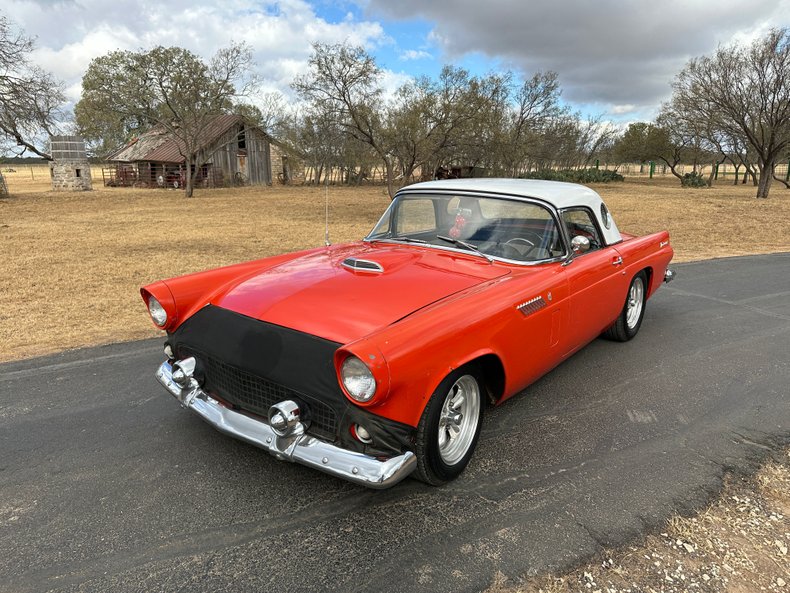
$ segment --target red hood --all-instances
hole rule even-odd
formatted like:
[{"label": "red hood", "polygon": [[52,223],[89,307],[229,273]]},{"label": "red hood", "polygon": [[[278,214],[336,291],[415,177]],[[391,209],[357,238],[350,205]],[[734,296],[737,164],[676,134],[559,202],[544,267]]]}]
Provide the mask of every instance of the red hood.
[{"label": "red hood", "polygon": [[[243,279],[212,299],[213,304],[241,314],[315,335],[341,343],[347,343],[367,335],[378,328],[388,325],[431,303],[477,284],[509,273],[507,268],[478,257],[411,245],[354,243],[330,248],[305,255]],[[340,264],[349,256],[381,264],[383,272],[364,272],[351,270]]]}]

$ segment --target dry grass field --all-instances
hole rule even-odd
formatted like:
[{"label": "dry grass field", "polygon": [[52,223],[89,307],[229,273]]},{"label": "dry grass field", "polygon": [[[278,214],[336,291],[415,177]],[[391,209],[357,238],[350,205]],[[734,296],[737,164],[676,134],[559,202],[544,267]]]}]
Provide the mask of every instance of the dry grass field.
[{"label": "dry grass field", "polygon": [[[25,167],[5,174],[12,196],[0,201],[0,362],[83,346],[156,336],[138,292],[139,286],[155,280],[225,264],[321,245],[324,239],[324,190],[310,187],[245,188],[197,192],[189,201],[179,191],[102,188],[100,170],[93,170],[96,190],[86,193],[50,193],[48,171],[42,166],[39,171]],[[664,533],[648,536],[644,545],[604,554],[602,560],[565,575],[544,575],[527,582],[519,591],[783,591],[789,582],[787,552],[790,541],[790,464],[786,452],[782,462],[770,464],[753,480],[731,478],[722,498],[697,517],[672,520]],[[594,187],[604,196],[621,230],[638,234],[669,228],[678,261],[790,250],[790,191],[776,185],[769,200],[756,201],[754,187],[724,185],[704,190],[680,189],[673,179],[640,179]],[[363,237],[389,202],[383,188],[329,188],[331,241],[340,242]],[[514,592],[499,583],[490,593]]]},{"label": "dry grass field", "polygon": [[[0,360],[12,360],[83,346],[156,336],[138,292],[140,286],[155,280],[218,266],[321,245],[324,239],[324,189],[313,187],[254,187],[196,191],[195,197],[187,200],[180,191],[101,187],[100,172],[94,169],[95,191],[80,193],[50,192],[47,167],[23,167],[5,175],[12,197],[0,200]],[[755,200],[753,187],[725,186],[700,190],[682,189],[671,180],[635,180],[595,187],[606,200],[621,230],[638,234],[669,228],[678,261],[790,250],[790,192],[778,186],[769,200]],[[329,187],[331,241],[336,243],[360,238],[368,232],[389,202],[383,186],[367,186],[359,188]]]}]

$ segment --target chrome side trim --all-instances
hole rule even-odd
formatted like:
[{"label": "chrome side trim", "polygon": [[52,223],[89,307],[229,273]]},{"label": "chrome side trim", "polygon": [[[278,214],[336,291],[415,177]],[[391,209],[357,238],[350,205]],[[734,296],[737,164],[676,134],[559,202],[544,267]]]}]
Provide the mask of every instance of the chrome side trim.
[{"label": "chrome side trim", "polygon": [[516,307],[524,316],[528,316],[536,312],[546,306],[546,303],[542,296],[539,296],[522,303]]},{"label": "chrome side trim", "polygon": [[300,463],[332,475],[370,488],[381,489],[393,486],[408,476],[416,467],[416,456],[410,451],[383,461],[367,455],[347,450],[305,434],[303,424],[299,421],[286,436],[279,436],[265,421],[225,407],[201,389],[193,378],[187,388],[182,388],[173,381],[171,364],[166,360],[160,366],[155,375],[161,385],[185,407],[196,413],[217,430],[261,448],[280,460]]}]

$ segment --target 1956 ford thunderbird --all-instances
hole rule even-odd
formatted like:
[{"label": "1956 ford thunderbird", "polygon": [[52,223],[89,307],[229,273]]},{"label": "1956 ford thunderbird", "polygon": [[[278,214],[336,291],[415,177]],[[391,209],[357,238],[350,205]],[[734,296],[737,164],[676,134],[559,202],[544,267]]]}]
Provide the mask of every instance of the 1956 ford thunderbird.
[{"label": "1956 ford thunderbird", "polygon": [[316,248],[156,282],[140,290],[155,325],[167,332],[164,360],[155,376],[181,404],[221,431],[262,448],[280,459],[297,462],[369,487],[387,488],[411,474],[434,486],[456,478],[469,463],[479,436],[484,408],[513,396],[599,335],[626,342],[639,332],[648,298],[674,274],[667,268],[673,254],[667,231],[640,237],[621,234],[598,193],[582,185],[509,179],[467,179],[419,183],[403,188],[368,236],[360,242]]}]

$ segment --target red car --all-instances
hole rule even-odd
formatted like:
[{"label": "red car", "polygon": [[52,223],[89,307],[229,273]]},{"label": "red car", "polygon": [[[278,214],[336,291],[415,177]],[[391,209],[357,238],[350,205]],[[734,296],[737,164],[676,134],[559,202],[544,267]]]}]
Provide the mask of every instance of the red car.
[{"label": "red car", "polygon": [[273,257],[153,283],[140,290],[155,325],[167,332],[165,355],[156,377],[171,394],[217,429],[267,450],[279,459],[294,461],[373,488],[389,487],[411,474],[436,486],[457,477],[468,464],[477,443],[485,404],[498,404],[519,392],[600,334],[620,342],[632,339],[640,329],[647,299],[674,274],[667,267],[673,255],[667,231],[640,237],[621,234],[597,192],[580,185],[511,179],[464,179],[420,183],[402,188],[371,233],[362,241]]}]

